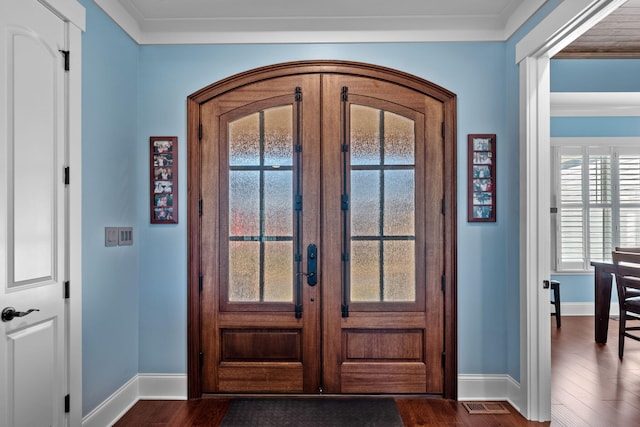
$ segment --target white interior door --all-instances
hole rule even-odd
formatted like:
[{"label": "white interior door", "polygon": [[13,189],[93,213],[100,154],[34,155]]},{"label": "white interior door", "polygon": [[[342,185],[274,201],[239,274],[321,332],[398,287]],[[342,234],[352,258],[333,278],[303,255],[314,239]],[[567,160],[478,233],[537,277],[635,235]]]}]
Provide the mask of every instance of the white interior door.
[{"label": "white interior door", "polygon": [[67,391],[67,338],[66,309],[63,289],[67,273],[66,236],[66,191],[64,182],[65,146],[65,76],[63,52],[66,44],[66,23],[36,0],[2,0],[0,8],[0,163],[0,309],[3,313],[0,329],[0,425],[33,427],[66,425],[65,398]]}]

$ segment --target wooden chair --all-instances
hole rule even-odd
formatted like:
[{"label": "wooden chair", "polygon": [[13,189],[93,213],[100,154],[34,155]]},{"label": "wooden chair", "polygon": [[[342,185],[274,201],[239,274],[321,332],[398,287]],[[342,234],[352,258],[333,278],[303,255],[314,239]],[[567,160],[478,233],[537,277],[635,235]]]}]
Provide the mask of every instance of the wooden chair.
[{"label": "wooden chair", "polygon": [[551,280],[550,283],[553,294],[553,299],[551,303],[555,308],[555,312],[552,312],[551,315],[556,317],[556,327],[559,328],[561,327],[561,315],[560,286],[560,282],[555,280]]},{"label": "wooden chair", "polygon": [[640,341],[640,336],[631,334],[630,331],[640,331],[640,326],[627,327],[628,316],[635,319],[640,319],[640,251],[622,251],[617,248],[612,253],[612,258],[616,267],[614,275],[615,275],[620,310],[619,331],[619,358],[622,359],[624,350],[624,339],[629,338]]}]

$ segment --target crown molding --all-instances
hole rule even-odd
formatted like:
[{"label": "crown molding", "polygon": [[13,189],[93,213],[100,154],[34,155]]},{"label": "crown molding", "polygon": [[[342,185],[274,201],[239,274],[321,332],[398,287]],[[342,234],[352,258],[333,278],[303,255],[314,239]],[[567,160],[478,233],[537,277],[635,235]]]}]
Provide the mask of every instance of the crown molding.
[{"label": "crown molding", "polygon": [[133,40],[142,45],[171,44],[308,43],[415,42],[469,41],[504,41],[517,31],[547,0],[526,0],[514,10],[507,10],[498,16],[467,15],[445,16],[386,17],[315,17],[279,18],[227,19],[144,19],[139,12],[132,13],[118,0],[93,0],[97,5],[121,27]]}]

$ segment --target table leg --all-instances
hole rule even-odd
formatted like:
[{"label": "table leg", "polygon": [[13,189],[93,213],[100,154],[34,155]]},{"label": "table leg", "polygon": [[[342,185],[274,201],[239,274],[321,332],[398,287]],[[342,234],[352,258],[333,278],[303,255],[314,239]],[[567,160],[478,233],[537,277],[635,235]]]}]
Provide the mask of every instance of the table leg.
[{"label": "table leg", "polygon": [[610,310],[612,283],[612,277],[611,273],[600,271],[596,267],[595,278],[595,342],[602,344],[607,344],[608,325]]}]

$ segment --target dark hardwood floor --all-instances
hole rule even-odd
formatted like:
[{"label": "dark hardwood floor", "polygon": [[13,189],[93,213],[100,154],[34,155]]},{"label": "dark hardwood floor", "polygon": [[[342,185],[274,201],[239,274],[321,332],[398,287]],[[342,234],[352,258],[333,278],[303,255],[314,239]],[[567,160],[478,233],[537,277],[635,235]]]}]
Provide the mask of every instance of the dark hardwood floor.
[{"label": "dark hardwood floor", "polygon": [[[438,399],[407,397],[396,398],[397,407],[406,426],[466,426],[490,427],[494,426],[513,427],[529,426],[594,427],[616,427],[640,425],[640,342],[626,339],[624,360],[620,362],[617,356],[617,320],[610,321],[608,344],[603,346],[595,343],[593,317],[562,317],[562,329],[555,328],[555,319],[551,318],[552,362],[552,423],[539,423],[527,421],[507,404],[512,413],[508,415],[469,415],[460,402]],[[160,427],[219,426],[230,403],[228,398],[208,398],[194,401],[140,401],[116,423],[115,427],[138,427],[149,426]]]},{"label": "dark hardwood floor", "polygon": [[552,364],[552,426],[573,427],[616,427],[640,425],[640,342],[629,339],[625,340],[624,358],[621,362],[618,357],[618,321],[613,319],[609,321],[608,341],[606,345],[595,344],[593,317],[572,317],[562,316],[562,328],[556,329],[553,323],[551,332]]}]

